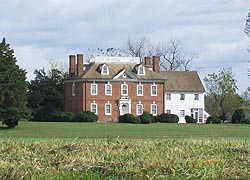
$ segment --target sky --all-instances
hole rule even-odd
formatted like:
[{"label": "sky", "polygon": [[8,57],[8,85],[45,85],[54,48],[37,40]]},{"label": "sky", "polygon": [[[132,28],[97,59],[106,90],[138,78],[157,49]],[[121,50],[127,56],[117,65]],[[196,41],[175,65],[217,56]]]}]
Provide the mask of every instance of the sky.
[{"label": "sky", "polygon": [[69,54],[87,54],[88,48],[95,49],[99,47],[104,49],[111,47],[122,48],[128,39],[137,39],[144,36],[153,44],[160,42],[168,42],[172,39],[177,39],[181,41],[181,50],[186,53],[194,51],[198,52],[199,56],[193,62],[194,65],[200,68],[199,74],[201,79],[212,73],[216,73],[224,68],[232,68],[239,89],[238,92],[241,93],[249,86],[250,80],[247,75],[247,69],[250,69],[250,63],[248,63],[250,56],[246,49],[249,47],[250,39],[244,34],[244,29],[246,17],[250,10],[250,0],[152,0],[60,0],[1,0],[0,5],[0,38],[5,37],[11,48],[14,49],[18,65],[27,71],[27,79],[30,80],[34,78],[33,73],[35,69],[49,68],[48,60],[54,60],[67,64]]}]

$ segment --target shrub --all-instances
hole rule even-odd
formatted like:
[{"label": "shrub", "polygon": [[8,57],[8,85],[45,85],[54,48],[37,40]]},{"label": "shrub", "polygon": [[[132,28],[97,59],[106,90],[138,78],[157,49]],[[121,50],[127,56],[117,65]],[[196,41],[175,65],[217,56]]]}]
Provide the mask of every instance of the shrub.
[{"label": "shrub", "polygon": [[207,119],[206,123],[212,123],[210,124],[214,123],[212,124],[217,124],[221,123],[222,120],[217,116],[209,116]]},{"label": "shrub", "polygon": [[159,117],[159,122],[166,123],[178,123],[179,119],[179,117],[178,116],[174,114],[162,113]]},{"label": "shrub", "polygon": [[150,115],[148,112],[143,112],[143,114],[139,116],[141,123],[142,124],[149,124],[153,121],[153,117],[151,113]]},{"label": "shrub", "polygon": [[2,122],[2,123],[6,125],[10,128],[12,128],[18,125],[18,120],[19,122],[18,115],[19,117],[17,108],[13,107],[11,107],[6,110],[8,111],[4,113],[8,113],[8,115],[4,117],[3,116],[1,120]]},{"label": "shrub", "polygon": [[159,122],[159,118],[160,116],[158,114],[157,116],[153,116],[153,118],[152,122],[155,123]]},{"label": "shrub", "polygon": [[140,122],[140,118],[136,116],[135,116],[132,114],[125,114],[119,117],[119,123],[128,123],[139,124]]},{"label": "shrub", "polygon": [[195,119],[191,116],[186,115],[185,117],[186,123],[196,123],[197,121],[197,119]]},{"label": "shrub", "polygon": [[18,125],[18,119],[14,117],[10,117],[7,119],[2,119],[2,123],[6,125],[10,128],[12,128]]},{"label": "shrub", "polygon": [[232,123],[241,123],[245,122],[245,114],[243,109],[239,109],[235,110],[235,111],[232,116]]},{"label": "shrub", "polygon": [[34,119],[32,120],[36,121],[40,121],[43,122],[52,121],[50,120],[51,118],[51,114],[57,110],[50,105],[47,105],[38,109],[33,110],[32,115],[33,113]]},{"label": "shrub", "polygon": [[74,114],[70,112],[60,111],[56,111],[52,113],[50,119],[52,120],[50,121],[57,122],[72,122],[74,118]]},{"label": "shrub", "polygon": [[82,111],[74,120],[74,121],[79,122],[96,122],[98,120],[98,116],[94,113],[89,111]]}]

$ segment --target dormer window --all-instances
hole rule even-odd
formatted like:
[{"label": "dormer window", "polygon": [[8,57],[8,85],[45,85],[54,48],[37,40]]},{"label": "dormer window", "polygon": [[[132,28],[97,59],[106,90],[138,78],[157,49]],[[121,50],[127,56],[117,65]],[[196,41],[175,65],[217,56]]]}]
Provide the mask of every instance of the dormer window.
[{"label": "dormer window", "polygon": [[143,65],[139,65],[137,70],[137,74],[140,75],[145,75],[145,69]]},{"label": "dormer window", "polygon": [[104,75],[108,75],[109,74],[109,70],[107,65],[105,64],[104,63],[101,67],[101,74]]}]

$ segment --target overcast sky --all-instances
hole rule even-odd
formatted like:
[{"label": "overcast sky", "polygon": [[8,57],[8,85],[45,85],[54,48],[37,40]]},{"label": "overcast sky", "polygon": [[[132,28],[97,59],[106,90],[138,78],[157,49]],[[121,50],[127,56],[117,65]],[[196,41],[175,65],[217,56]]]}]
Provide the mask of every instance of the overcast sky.
[{"label": "overcast sky", "polygon": [[167,42],[172,39],[179,39],[182,43],[182,50],[186,52],[197,51],[200,57],[193,62],[202,69],[199,73],[202,79],[210,73],[217,72],[223,68],[232,67],[236,78],[238,82],[239,94],[243,91],[250,85],[250,81],[247,76],[247,68],[250,68],[248,61],[250,55],[246,50],[250,41],[244,33],[245,20],[247,15],[250,10],[250,0],[244,0],[135,0],[70,0],[1,0],[0,5],[0,38],[5,37],[7,41],[15,51],[15,55],[17,58],[18,64],[28,72],[27,76],[29,80],[33,78],[33,70],[48,66],[47,60],[52,58],[68,64],[68,54],[86,53],[88,48],[97,48],[122,47],[128,38],[135,39],[145,35],[152,43],[163,42]]}]

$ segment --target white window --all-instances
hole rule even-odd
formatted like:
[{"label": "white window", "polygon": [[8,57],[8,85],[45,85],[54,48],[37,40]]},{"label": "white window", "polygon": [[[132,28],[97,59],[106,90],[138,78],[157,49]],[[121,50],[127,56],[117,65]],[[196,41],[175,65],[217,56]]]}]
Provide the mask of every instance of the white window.
[{"label": "white window", "polygon": [[105,115],[112,115],[112,106],[110,102],[108,100],[108,103],[105,103]]},{"label": "white window", "polygon": [[109,70],[107,65],[105,64],[103,64],[101,70],[101,74],[106,75],[110,74],[109,73]]},{"label": "white window", "polygon": [[72,96],[75,96],[76,94],[76,86],[74,82],[72,85]]},{"label": "white window", "polygon": [[98,89],[96,88],[98,88],[97,84],[93,83],[92,85],[91,83],[91,95],[97,95],[98,93]]},{"label": "white window", "polygon": [[139,84],[137,86],[137,96],[143,96],[143,85]]},{"label": "white window", "polygon": [[145,70],[143,65],[139,65],[137,74],[140,75],[145,75]]},{"label": "white window", "polygon": [[180,94],[180,100],[185,100],[185,94]]},{"label": "white window", "polygon": [[137,111],[136,109],[137,115],[142,115],[143,113],[143,104],[141,104],[140,101],[138,105],[137,103]]},{"label": "white window", "polygon": [[167,109],[166,112],[167,114],[171,114],[171,110],[169,109]]},{"label": "white window", "polygon": [[184,117],[185,115],[185,110],[180,110],[180,117]]},{"label": "white window", "polygon": [[151,85],[151,96],[157,96],[157,85],[153,84],[155,85]]},{"label": "white window", "polygon": [[122,84],[121,87],[121,95],[128,95],[128,85],[126,84]]},{"label": "white window", "polygon": [[194,100],[199,101],[199,94],[195,94],[194,96]]},{"label": "white window", "polygon": [[158,115],[157,114],[157,104],[151,104],[151,114],[154,116]]},{"label": "white window", "polygon": [[112,95],[112,85],[108,83],[109,84],[105,84],[105,95],[110,96]]},{"label": "white window", "polygon": [[91,102],[91,112],[92,112],[96,114],[97,114],[97,103],[95,103],[95,100],[92,104]]},{"label": "white window", "polygon": [[171,100],[171,94],[169,93],[167,94],[166,95],[166,100]]}]

